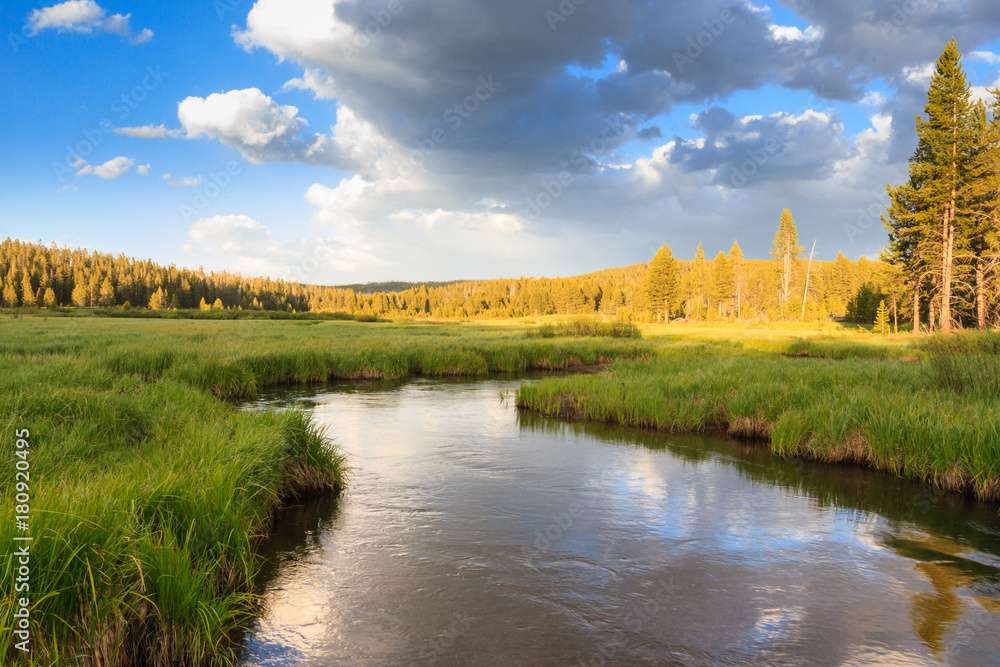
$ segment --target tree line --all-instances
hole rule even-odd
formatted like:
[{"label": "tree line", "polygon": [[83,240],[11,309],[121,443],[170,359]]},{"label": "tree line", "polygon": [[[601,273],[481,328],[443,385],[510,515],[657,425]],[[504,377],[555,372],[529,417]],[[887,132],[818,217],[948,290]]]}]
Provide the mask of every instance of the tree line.
[{"label": "tree line", "polygon": [[887,188],[889,203],[882,220],[890,238],[880,261],[863,258],[853,261],[838,253],[834,261],[816,261],[804,252],[791,210],[781,210],[770,259],[746,259],[738,241],[708,259],[700,242],[692,260],[677,260],[665,244],[649,262],[572,277],[467,281],[374,289],[369,286],[335,287],[166,266],[122,256],[9,240],[0,243],[0,307],[143,307],[153,309],[228,308],[299,312],[331,312],[388,317],[503,318],[545,315],[603,314],[626,320],[717,320],[846,319],[898,330],[900,321],[909,322],[915,332],[1000,325],[1000,90],[991,90],[991,104],[973,100],[955,40],[948,44],[935,65],[923,115],[916,120],[917,146],[910,160],[908,181]]},{"label": "tree line", "polygon": [[[689,261],[675,260],[669,245],[662,246],[650,262],[642,276],[641,286],[633,300],[632,315],[640,319],[667,321],[680,318],[698,320],[752,319],[781,320],[795,319],[806,320],[839,319],[869,324],[873,322],[880,302],[893,299],[893,274],[891,265],[862,258],[853,262],[840,253],[830,262],[816,261],[813,257],[804,255],[793,214],[788,208],[781,210],[769,260],[747,260],[738,242],[734,241],[728,252],[720,252],[711,260],[706,260],[702,244],[698,245],[694,259]],[[898,327],[898,312],[894,308],[892,315]]]},{"label": "tree line", "polygon": [[983,328],[1000,325],[1000,293],[997,288],[997,275],[1000,264],[1000,90],[991,90],[991,103],[973,100],[956,41],[951,40],[937,61],[929,87],[924,116],[916,119],[917,146],[909,162],[909,179],[903,184],[888,187],[889,207],[882,220],[890,235],[885,260],[891,265],[893,290],[905,296],[904,312],[914,331],[937,330],[944,332],[963,327]]},{"label": "tree line", "polygon": [[840,254],[832,262],[814,262],[807,273],[791,212],[784,212],[779,232],[781,252],[769,260],[746,259],[738,243],[708,259],[700,243],[693,260],[668,259],[672,277],[655,289],[663,251],[649,265],[639,264],[567,278],[524,278],[413,286],[395,291],[368,291],[181,268],[117,255],[10,240],[0,242],[0,307],[141,307],[155,309],[229,308],[299,312],[332,312],[390,317],[501,318],[558,314],[603,314],[626,320],[663,319],[666,315],[701,320],[810,318],[847,318],[870,323],[889,284],[886,263],[863,259],[852,261]]}]

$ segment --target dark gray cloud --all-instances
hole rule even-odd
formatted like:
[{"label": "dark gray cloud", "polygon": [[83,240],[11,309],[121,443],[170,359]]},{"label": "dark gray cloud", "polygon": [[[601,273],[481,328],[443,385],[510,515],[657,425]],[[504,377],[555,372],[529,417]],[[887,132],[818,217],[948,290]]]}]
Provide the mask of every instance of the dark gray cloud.
[{"label": "dark gray cloud", "polygon": [[740,118],[725,110],[713,107],[693,119],[692,125],[702,136],[697,140],[677,140],[670,155],[671,161],[689,171],[713,171],[715,183],[734,188],[752,186],[763,181],[819,179],[830,175],[836,163],[849,155],[851,148],[843,136],[843,126],[837,118],[825,113],[808,111],[798,115],[779,113],[766,116],[751,116]]},{"label": "dark gray cloud", "polygon": [[[302,76],[292,83],[338,105],[338,126],[315,141],[309,148],[311,157],[349,156],[354,174],[337,183],[313,185],[307,198],[319,224],[334,227],[377,255],[405,237],[401,257],[418,243],[407,234],[480,225],[498,237],[483,236],[484,253],[532,256],[539,247],[565,256],[551,264],[552,271],[576,270],[583,256],[594,258],[591,267],[634,260],[668,239],[684,256],[699,238],[717,250],[739,237],[750,254],[764,255],[781,207],[790,206],[798,214],[803,235],[820,240],[820,254],[839,248],[853,254],[877,252],[885,237],[877,221],[886,183],[901,179],[913,144],[913,116],[920,111],[925,88],[912,68],[929,63],[953,34],[968,51],[1000,35],[1000,4],[994,1],[860,0],[850,3],[798,0],[785,3],[803,20],[799,27],[778,24],[770,10],[749,0],[620,0],[296,0],[257,0],[236,40],[246,48],[259,48],[302,67]],[[819,96],[818,111],[795,108],[772,114],[739,116],[725,109],[728,95],[767,86],[809,90]],[[877,103],[871,129],[852,138],[822,100],[860,100],[875,79],[887,81],[892,94]],[[662,142],[658,116],[682,104],[702,111],[691,120],[695,138]],[[246,128],[216,122],[204,133],[235,144]],[[637,160],[634,139],[651,141]],[[431,263],[443,263],[428,249]]]},{"label": "dark gray cloud", "polygon": [[816,46],[815,55],[816,60],[835,63],[846,70],[871,75],[892,76],[898,74],[902,68],[930,61],[937,57],[947,39],[955,37],[965,50],[996,38],[1000,24],[1000,4],[992,0],[853,0],[849,2],[831,2],[824,0],[786,0],[782,2],[809,23],[823,27],[823,36]]},{"label": "dark gray cloud", "polygon": [[[650,118],[681,102],[709,102],[734,92],[772,84],[811,90],[823,99],[858,100],[873,77],[897,77],[902,68],[932,60],[948,36],[955,35],[970,49],[996,36],[1000,22],[1000,3],[984,0],[945,3],[934,0],[861,0],[849,3],[802,0],[786,2],[810,27],[776,26],[770,11],[747,0],[706,0],[696,3],[661,0],[626,0],[618,3],[578,0],[302,0],[294,9],[276,0],[260,0],[252,10],[238,39],[246,46],[265,48],[281,57],[297,61],[328,83],[329,94],[405,145],[416,145],[443,124],[448,110],[473,95],[482,77],[489,76],[500,85],[495,95],[462,118],[461,131],[454,133],[449,148],[500,153],[504,165],[535,169],[562,163],[564,156],[601,131],[609,117],[626,121],[630,130],[620,138],[624,142]],[[622,60],[620,70],[595,78],[575,75],[567,67],[600,68],[609,54]]]},{"label": "dark gray cloud", "polygon": [[642,128],[637,134],[637,138],[644,140],[660,139],[663,135],[660,126],[652,125]]}]

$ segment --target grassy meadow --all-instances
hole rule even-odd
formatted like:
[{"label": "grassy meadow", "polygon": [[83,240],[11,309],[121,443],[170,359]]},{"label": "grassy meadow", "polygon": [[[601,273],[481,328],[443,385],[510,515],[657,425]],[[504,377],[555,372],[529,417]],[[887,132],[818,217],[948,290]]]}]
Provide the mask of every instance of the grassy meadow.
[{"label": "grassy meadow", "polygon": [[[402,323],[319,320],[202,320],[0,315],[0,418],[6,431],[0,449],[13,470],[15,429],[31,430],[31,491],[33,664],[67,664],[82,659],[103,665],[232,663],[234,639],[257,610],[251,587],[260,564],[255,547],[269,531],[274,510],[287,500],[343,489],[349,465],[303,413],[245,411],[238,406],[266,388],[285,384],[406,378],[410,376],[479,376],[612,365],[595,374],[556,375],[522,387],[517,405],[543,414],[677,431],[719,430],[765,441],[779,454],[858,463],[992,499],[1000,498],[1000,348],[995,335],[964,335],[945,339],[887,338],[835,325],[628,325],[544,317],[491,323]],[[14,492],[4,485],[0,541],[12,545]],[[0,599],[0,624],[6,636],[13,629],[15,598],[7,590]],[[16,659],[8,641],[0,649],[0,663]],[[3,560],[4,580],[14,578],[13,558]]]},{"label": "grassy meadow", "polygon": [[775,453],[833,462],[855,463],[990,500],[1000,500],[1000,334],[970,332],[948,337],[877,336],[860,329],[804,325],[775,327],[689,326],[672,324],[644,329],[657,351],[647,359],[620,362],[605,373],[546,379],[520,388],[517,406],[549,416],[613,423],[674,432],[718,431],[767,443]]},{"label": "grassy meadow", "polygon": [[[569,341],[528,339],[523,328],[485,328],[468,325],[407,325],[311,320],[243,320],[229,321],[0,315],[0,453],[10,467],[4,475],[0,542],[11,550],[15,534],[13,473],[16,429],[30,429],[32,664],[170,665],[231,663],[235,659],[232,640],[256,611],[251,586],[259,566],[255,545],[269,532],[274,510],[284,502],[312,494],[337,491],[345,485],[346,467],[334,446],[301,413],[244,411],[237,406],[267,386],[328,380],[397,379],[412,375],[468,375],[587,366],[650,352],[642,341],[589,337]],[[0,603],[0,635],[11,636],[16,603],[13,587],[5,587]],[[16,565],[8,551],[1,564],[3,581],[14,581]],[[0,644],[0,664],[19,660],[10,640]]]}]

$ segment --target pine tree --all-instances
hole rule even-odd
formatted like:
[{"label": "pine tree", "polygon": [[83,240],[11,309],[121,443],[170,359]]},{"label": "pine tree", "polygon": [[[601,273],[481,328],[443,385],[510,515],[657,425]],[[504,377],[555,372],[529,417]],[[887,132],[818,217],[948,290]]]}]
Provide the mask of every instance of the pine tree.
[{"label": "pine tree", "polygon": [[876,313],[874,324],[874,331],[884,336],[888,335],[890,326],[888,309],[884,300],[880,300]]},{"label": "pine tree", "polygon": [[43,301],[43,305],[47,307],[56,307],[58,303],[56,295],[54,291],[51,287],[47,287],[44,292]]},{"label": "pine tree", "polygon": [[166,296],[162,288],[158,287],[151,295],[148,302],[148,307],[150,310],[157,311],[162,310],[166,304],[165,303]]},{"label": "pine tree", "polygon": [[17,292],[12,283],[5,282],[2,292],[3,305],[7,307],[15,307],[19,305]]},{"label": "pine tree", "polygon": [[735,277],[733,267],[731,262],[721,250],[712,261],[712,297],[717,305],[718,316],[722,317],[726,316],[728,304],[735,291]]},{"label": "pine tree", "polygon": [[955,253],[967,240],[968,218],[960,213],[961,202],[958,197],[963,191],[967,175],[964,162],[969,154],[973,138],[971,119],[970,92],[956,42],[951,40],[937,62],[928,93],[928,99],[925,109],[927,119],[920,118],[917,122],[917,136],[926,146],[927,154],[922,161],[910,166],[925,179],[921,189],[920,203],[933,222],[924,231],[925,237],[939,246],[939,268],[938,276],[940,291],[938,314],[942,333],[952,329],[953,290],[955,279]]},{"label": "pine tree", "polygon": [[21,296],[21,306],[32,306],[36,305],[36,300],[30,274],[26,272],[22,275]]},{"label": "pine tree", "polygon": [[709,271],[707,266],[703,244],[699,241],[697,246],[690,274],[686,314],[693,319],[700,319],[704,317],[705,311],[705,303],[709,290]]},{"label": "pine tree", "polygon": [[741,247],[735,239],[729,251],[729,259],[733,270],[734,290],[733,298],[735,305],[735,314],[738,320],[742,318],[742,299],[746,280],[745,275],[744,254]]},{"label": "pine tree", "polygon": [[787,207],[781,211],[779,226],[772,244],[772,256],[775,260],[780,277],[780,284],[779,301],[783,316],[791,296],[794,272],[794,263],[801,255],[802,249],[799,245],[797,228],[792,213]]},{"label": "pine tree", "polygon": [[115,291],[113,286],[109,277],[105,277],[105,278],[101,285],[98,296],[99,300],[98,302],[100,306],[109,307],[115,305]]},{"label": "pine tree", "polygon": [[647,268],[644,285],[644,290],[651,315],[657,321],[669,321],[673,304],[676,300],[678,295],[678,271],[676,262],[668,245],[663,245],[654,256]]},{"label": "pine tree", "polygon": [[988,316],[987,310],[990,297],[990,284],[996,279],[995,275],[1000,264],[1000,89],[993,90],[992,119],[983,102],[975,110],[973,150],[968,164],[968,177],[961,198],[966,204],[969,217],[969,251],[972,255],[974,266],[975,312],[977,328],[986,328]]},{"label": "pine tree", "polygon": [[86,307],[89,302],[89,296],[84,282],[76,281],[71,293],[71,302],[77,307]]}]

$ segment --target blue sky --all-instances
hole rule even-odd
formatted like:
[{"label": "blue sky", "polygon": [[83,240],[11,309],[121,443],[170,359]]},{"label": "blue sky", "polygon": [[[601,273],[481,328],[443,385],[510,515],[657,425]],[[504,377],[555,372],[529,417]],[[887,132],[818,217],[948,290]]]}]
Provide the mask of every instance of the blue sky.
[{"label": "blue sky", "polygon": [[[67,3],[11,1],[0,8],[4,39],[0,73],[9,102],[0,109],[6,158],[1,167],[0,235],[124,253],[169,262],[323,282],[565,274],[644,260],[662,242],[688,257],[700,239],[712,253],[737,237],[751,255],[764,255],[781,206],[792,206],[806,240],[820,239],[821,256],[876,254],[884,238],[880,228],[856,222],[857,213],[879,199],[884,184],[902,176],[921,95],[919,68],[932,61],[952,34],[959,37],[972,83],[982,87],[1000,79],[1000,18],[988,2],[933,16],[892,17],[890,3],[860,2],[867,10],[833,15],[818,2],[754,4],[744,0],[710,2],[698,10],[678,5],[608,15],[586,3],[563,16],[560,4],[542,3],[511,2],[508,8],[470,1],[442,13],[417,0],[305,0],[295,8],[275,2],[137,3],[73,0]],[[737,14],[686,69],[675,56],[726,10]],[[892,37],[858,62],[845,35],[859,35],[881,15]],[[621,135],[595,149],[592,139],[609,118],[624,118]],[[172,135],[148,140],[114,130],[161,125]],[[769,132],[779,138],[783,154],[753,162]],[[585,146],[590,168],[566,174],[567,156]],[[118,157],[129,162],[125,173],[97,168]],[[182,123],[178,104],[189,97],[198,100]],[[455,102],[475,108],[460,116],[446,114]],[[441,142],[421,148],[436,128],[445,130]],[[497,91],[476,88],[484,78],[497,81]],[[658,127],[659,137],[639,137],[639,129]],[[712,128],[715,145],[697,145]],[[799,33],[778,39],[774,26]],[[750,164],[748,173],[735,182],[731,175]]]},{"label": "blue sky", "polygon": [[[3,235],[152,257],[182,263],[191,262],[191,255],[182,250],[188,229],[180,207],[189,206],[197,192],[164,184],[162,175],[228,174],[228,163],[241,163],[234,184],[204,209],[208,212],[236,207],[249,210],[277,225],[288,224],[304,232],[309,210],[302,196],[279,198],[274,193],[283,190],[299,193],[318,179],[338,178],[329,168],[290,163],[247,166],[232,150],[210,141],[142,142],[106,130],[109,120],[114,127],[176,121],[177,102],[184,97],[249,86],[275,92],[297,72],[293,66],[277,63],[270,54],[244,52],[230,37],[231,25],[244,17],[251,3],[240,2],[218,15],[211,3],[144,4],[138,12],[125,2],[103,2],[108,13],[132,13],[134,22],[155,31],[154,39],[137,47],[114,35],[43,32],[31,38],[23,34],[27,14],[43,3],[17,2],[3,6],[4,33],[15,36],[17,47],[0,65],[5,88],[15,92],[19,107],[5,106],[0,113],[6,132],[7,155],[18,159],[5,161],[3,178],[7,192],[2,220]],[[76,178],[66,164],[69,155],[78,155],[98,163],[122,154],[153,166],[150,176],[127,175],[113,181]],[[297,105],[312,123],[329,125],[335,116],[330,105],[317,103],[306,93],[293,91],[282,95],[282,102]]]}]

